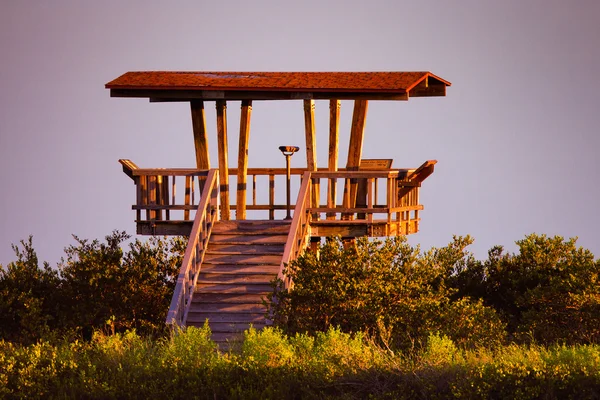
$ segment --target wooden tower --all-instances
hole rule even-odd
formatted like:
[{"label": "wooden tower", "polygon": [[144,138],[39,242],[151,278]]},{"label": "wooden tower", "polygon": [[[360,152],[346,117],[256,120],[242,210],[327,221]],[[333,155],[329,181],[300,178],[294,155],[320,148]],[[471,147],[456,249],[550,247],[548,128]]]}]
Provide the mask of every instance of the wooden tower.
[{"label": "wooden tower", "polygon": [[[262,299],[272,290],[268,283],[278,275],[289,286],[294,285],[282,273],[283,266],[297,257],[309,244],[323,237],[338,235],[348,239],[363,236],[377,237],[412,234],[418,231],[422,206],[419,202],[420,185],[434,170],[435,160],[426,161],[419,168],[391,169],[392,159],[362,160],[365,125],[369,101],[406,101],[413,97],[444,96],[450,83],[428,72],[129,72],[106,84],[112,97],[148,98],[152,102],[186,102],[190,104],[197,167],[186,169],[142,169],[129,160],[120,160],[124,171],[136,185],[136,222],[138,235],[187,235],[189,241],[166,323],[181,325],[201,325],[208,318],[215,341],[226,341],[251,324],[258,328],[266,324]],[[306,168],[292,168],[288,171],[294,179],[300,178],[299,189],[292,197],[298,199],[292,204],[277,204],[275,193],[286,190],[286,168],[248,168],[250,124],[253,101],[302,101],[304,111]],[[315,100],[327,100],[330,108],[328,167],[317,167],[315,112]],[[241,102],[241,111],[237,168],[230,168],[228,158],[227,102]],[[345,168],[338,168],[341,100],[352,100],[354,104],[348,151]],[[217,123],[218,168],[211,168],[204,105],[215,103]],[[291,220],[284,219],[289,206],[293,209]]]}]

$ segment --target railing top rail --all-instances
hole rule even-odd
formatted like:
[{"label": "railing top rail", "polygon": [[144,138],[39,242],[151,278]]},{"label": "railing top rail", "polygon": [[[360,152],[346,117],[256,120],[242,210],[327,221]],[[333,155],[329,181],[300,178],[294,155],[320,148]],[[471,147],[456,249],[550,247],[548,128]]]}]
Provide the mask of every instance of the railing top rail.
[{"label": "railing top rail", "polygon": [[208,176],[210,170],[204,170],[184,168],[155,168],[149,169],[138,169],[132,171],[133,176],[152,176],[156,175],[165,176]]},{"label": "railing top rail", "polygon": [[384,170],[364,171],[360,170],[356,171],[343,171],[316,171],[312,173],[312,177],[317,178],[395,178],[399,176],[399,170]]},{"label": "railing top rail", "polygon": [[[126,159],[122,159],[118,161],[123,165],[123,169],[126,174],[131,177],[138,176],[207,176],[209,170],[190,168],[140,168],[130,160]],[[351,172],[358,177],[375,177],[379,178],[392,177],[398,177],[402,178],[417,171],[417,169],[399,169],[377,170],[352,170],[350,171],[345,168],[340,168],[336,171],[332,171],[327,168],[321,167],[316,171],[312,171],[315,177],[343,177],[340,175],[331,175],[334,174],[346,174]],[[247,168],[247,175],[284,175],[287,173],[286,168]],[[291,168],[290,172],[294,175],[302,175],[309,169],[305,168]],[[238,168],[228,168],[228,175],[236,175],[238,172]],[[435,163],[435,161],[428,161],[428,163]]]}]

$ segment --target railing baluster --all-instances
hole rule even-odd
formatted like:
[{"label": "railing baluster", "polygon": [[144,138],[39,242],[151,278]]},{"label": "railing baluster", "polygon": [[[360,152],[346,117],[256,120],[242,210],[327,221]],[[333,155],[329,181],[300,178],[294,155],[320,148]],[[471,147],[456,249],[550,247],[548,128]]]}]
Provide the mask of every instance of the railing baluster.
[{"label": "railing baluster", "polygon": [[275,185],[274,174],[270,174],[269,177],[269,218],[270,220],[274,220],[274,207],[275,189]]},{"label": "railing baluster", "polygon": [[[185,179],[185,197],[184,202],[185,206],[190,205],[190,196],[191,180],[190,176],[186,176]],[[184,220],[189,220],[190,213],[189,209],[186,208],[184,211]]]},{"label": "railing baluster", "polygon": [[[328,188],[327,207],[332,209],[336,208],[337,182],[336,178],[329,178],[328,183]],[[325,214],[327,220],[335,220],[335,212],[329,212]]]},{"label": "railing baluster", "polygon": [[256,174],[252,175],[252,204],[255,205],[256,205]]},{"label": "railing baluster", "polygon": [[[149,179],[148,186],[149,204],[153,206],[156,205],[156,176],[153,175],[148,177]],[[156,210],[151,208],[150,213],[150,220],[156,220]]]},{"label": "railing baluster", "polygon": [[172,197],[171,204],[174,205],[176,204],[176,176],[172,176],[172,180],[171,197]]},{"label": "railing baluster", "polygon": [[195,181],[193,177],[192,176],[191,183],[191,204],[194,205],[196,204],[195,199]]},{"label": "railing baluster", "polygon": [[[373,209],[373,192],[374,178],[368,178],[367,181],[367,208],[372,209]],[[368,223],[372,224],[373,222],[373,212],[368,212],[367,217],[367,219]]]}]

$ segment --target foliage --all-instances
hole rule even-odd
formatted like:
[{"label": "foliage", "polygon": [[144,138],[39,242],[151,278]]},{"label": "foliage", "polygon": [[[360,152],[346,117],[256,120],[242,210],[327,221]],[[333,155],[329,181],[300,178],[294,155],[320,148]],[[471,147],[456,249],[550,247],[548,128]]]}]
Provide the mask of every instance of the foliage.
[{"label": "foliage", "polygon": [[42,267],[38,267],[38,259],[32,243],[31,235],[28,240],[20,242],[22,248],[12,245],[18,259],[8,264],[7,269],[0,268],[0,338],[13,341],[33,342],[38,338],[48,334],[60,326],[60,312],[59,308],[61,301],[59,293],[60,281],[57,271],[50,268],[46,262]]},{"label": "foliage", "polygon": [[[583,344],[600,343],[600,263],[589,251],[576,246],[576,240],[532,234],[517,242],[519,251],[512,255],[499,246],[492,248],[484,261],[476,260],[467,248],[474,240],[470,237],[455,237],[447,246],[424,252],[409,245],[403,237],[380,242],[360,239],[350,246],[338,239],[329,239],[315,252],[307,252],[285,270],[294,279],[294,291],[278,290],[269,310],[277,326],[292,337],[296,334],[310,334],[299,339],[304,344],[332,328],[338,328],[340,333],[363,334],[392,351],[424,349],[431,335],[446,337],[461,349],[492,348],[506,342],[550,344]],[[167,334],[164,320],[186,244],[183,238],[164,239],[153,237],[144,242],[137,240],[125,246],[129,236],[122,232],[114,232],[103,241],[75,239],[75,243],[65,249],[65,257],[55,270],[46,263],[40,265],[31,238],[13,247],[17,260],[0,269],[0,339],[31,345],[42,338],[54,343],[62,338],[82,338],[90,340],[94,331],[102,330],[113,333],[134,329],[141,334]],[[283,346],[276,334],[265,348]]]},{"label": "foliage", "polygon": [[461,295],[481,299],[488,305],[496,309],[502,316],[515,340],[523,341],[534,340],[540,343],[600,343],[600,260],[595,261],[594,256],[590,251],[576,246],[576,239],[564,240],[561,236],[550,237],[532,234],[517,242],[520,251],[515,254],[508,254],[499,246],[490,249],[488,260],[482,263],[472,263],[467,267],[458,268],[454,281]]},{"label": "foliage", "polygon": [[75,236],[76,244],[65,248],[66,258],[62,260],[57,269],[52,269],[46,262],[41,269],[31,240],[21,242],[21,247],[13,246],[18,260],[9,264],[6,269],[0,268],[0,339],[30,344],[41,338],[51,339],[82,334],[90,339],[93,331],[106,328],[113,332],[135,329],[143,333],[150,333],[164,329],[164,321],[186,244],[184,239],[179,237],[168,240],[154,237],[145,242],[137,240],[130,244],[128,252],[124,252],[120,246],[130,237],[123,232],[115,232],[106,237],[106,242],[81,240]]},{"label": "foliage", "polygon": [[[110,335],[98,333],[88,342],[38,343],[26,346],[0,340],[0,397],[8,399],[33,398],[139,399],[156,398],[196,398],[203,399],[226,398],[248,399],[279,398],[413,399],[482,398],[507,399],[592,399],[600,397],[600,345],[557,346],[551,347],[516,345],[502,346],[495,349],[462,350],[448,337],[435,334],[429,336],[423,349],[410,355],[389,352],[373,344],[360,335],[350,335],[333,328],[314,337],[302,334],[287,336],[277,329],[251,330],[246,332],[241,352],[221,353],[210,340],[210,330],[206,327],[174,332],[170,337],[154,340],[142,337],[132,331]],[[265,351],[270,344],[277,344],[270,352]]]},{"label": "foliage", "polygon": [[69,322],[75,327],[84,327],[89,331],[102,328],[109,320],[110,328],[118,331],[135,328],[144,332],[150,332],[163,324],[185,248],[185,241],[179,238],[168,241],[152,236],[147,242],[134,241],[130,246],[129,252],[125,255],[120,245],[130,237],[123,232],[114,232],[106,238],[106,244],[95,240],[91,242],[74,237],[78,245],[65,248],[67,258],[58,266],[64,282],[64,293],[69,302],[71,313]]},{"label": "foliage", "polygon": [[448,277],[454,265],[464,259],[463,249],[470,238],[456,238],[448,247],[421,254],[419,248],[412,248],[403,237],[379,242],[359,238],[353,246],[345,246],[340,239],[329,239],[315,252],[307,252],[287,267],[286,273],[294,282],[293,290],[285,290],[278,281],[274,294],[275,301],[270,304],[270,310],[276,323],[289,333],[306,332],[312,334],[338,326],[343,332],[367,332],[392,348],[408,349],[423,344],[430,333],[440,332],[449,336],[462,346],[494,345],[500,343],[504,335],[504,326],[494,311],[482,303],[464,298],[453,300],[454,289],[448,286]]}]

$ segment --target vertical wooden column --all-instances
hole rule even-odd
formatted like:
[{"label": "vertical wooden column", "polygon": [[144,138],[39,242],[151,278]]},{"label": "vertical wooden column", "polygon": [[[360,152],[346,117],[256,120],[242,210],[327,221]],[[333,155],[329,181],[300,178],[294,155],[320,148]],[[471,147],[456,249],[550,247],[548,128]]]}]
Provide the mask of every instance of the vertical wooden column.
[{"label": "vertical wooden column", "polygon": [[241,106],[240,128],[239,141],[238,166],[237,179],[236,219],[241,220],[246,219],[247,174],[248,162],[248,151],[249,141],[250,123],[252,108],[252,100],[243,100]]},{"label": "vertical wooden column", "polygon": [[[330,119],[329,142],[329,148],[328,171],[338,171],[339,140],[339,126],[341,102],[340,100],[331,99],[330,102]],[[331,178],[328,182],[328,187],[327,208],[336,208],[336,178]],[[335,219],[335,213],[331,213],[327,215],[327,219]]]},{"label": "vertical wooden column", "polygon": [[[364,129],[366,120],[366,116],[368,108],[368,100],[355,100],[353,115],[349,145],[348,156],[346,167],[348,171],[356,171],[360,168],[360,163],[364,138]],[[352,208],[356,205],[357,183],[355,179],[351,179],[350,184],[346,183],[345,191],[348,191],[348,204],[343,205],[346,207]]]},{"label": "vertical wooden column", "polygon": [[[206,170],[210,169],[210,163],[208,143],[205,114],[204,104],[202,100],[192,100],[190,103],[195,150],[196,160],[196,167],[199,169]],[[204,185],[205,179],[204,177],[198,177],[199,188],[199,192],[202,193]],[[189,210],[185,210],[184,214],[185,220],[189,219]]]},{"label": "vertical wooden column", "polygon": [[[307,160],[307,169],[310,171],[317,171],[316,135],[315,126],[315,105],[314,100],[304,100],[305,131]],[[319,199],[319,181],[313,181],[312,194],[312,201],[313,207],[319,207],[320,202]]]},{"label": "vertical wooden column", "polygon": [[205,115],[203,100],[194,100],[190,102],[192,122],[196,157],[196,165],[198,169],[210,169],[210,163]]},{"label": "vertical wooden column", "polygon": [[217,127],[218,154],[219,168],[220,193],[221,209],[221,220],[230,220],[230,215],[229,186],[228,161],[227,125],[226,110],[226,103],[223,99],[216,101]]}]

